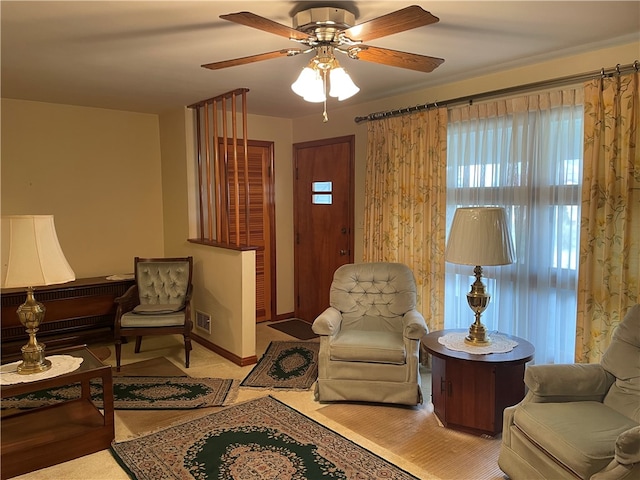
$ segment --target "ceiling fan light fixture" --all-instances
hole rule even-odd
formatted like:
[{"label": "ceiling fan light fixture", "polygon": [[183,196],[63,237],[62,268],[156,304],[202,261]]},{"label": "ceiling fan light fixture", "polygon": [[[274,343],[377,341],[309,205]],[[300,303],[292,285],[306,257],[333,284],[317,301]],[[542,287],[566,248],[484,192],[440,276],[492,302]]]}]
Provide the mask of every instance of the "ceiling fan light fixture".
[{"label": "ceiling fan light fixture", "polygon": [[330,86],[331,84],[329,95],[333,97],[337,97],[340,102],[347,99],[358,93],[360,89],[356,85],[348,74],[341,66],[337,68],[333,68],[330,72]]},{"label": "ceiling fan light fixture", "polygon": [[302,97],[306,101],[313,103],[317,103],[325,101],[326,97],[324,89],[324,84],[323,79],[319,71],[308,66],[302,70],[302,71],[295,82],[291,85],[291,89],[298,95]]}]

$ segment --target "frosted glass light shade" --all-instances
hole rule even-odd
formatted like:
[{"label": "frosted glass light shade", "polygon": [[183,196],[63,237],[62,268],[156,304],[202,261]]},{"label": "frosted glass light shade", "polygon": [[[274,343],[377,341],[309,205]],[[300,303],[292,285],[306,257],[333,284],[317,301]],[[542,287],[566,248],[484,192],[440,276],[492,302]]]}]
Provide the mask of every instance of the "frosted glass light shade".
[{"label": "frosted glass light shade", "polygon": [[52,215],[16,215],[2,217],[3,264],[2,280],[1,285],[6,288],[17,287],[30,287],[63,283],[75,280],[75,275],[63,253],[58,240]]},{"label": "frosted glass light shade", "polygon": [[337,97],[339,101],[347,99],[358,93],[360,89],[355,84],[347,73],[342,67],[331,69],[330,74],[330,81],[331,85],[329,95],[333,97]]},{"label": "frosted glass light shade", "polygon": [[457,264],[476,266],[491,266],[512,264],[515,260],[515,252],[509,232],[504,207],[465,207],[456,209],[447,244],[445,254],[446,261]]},{"label": "frosted glass light shade", "polygon": [[324,84],[323,79],[318,71],[306,66],[300,74],[295,82],[291,86],[292,90],[306,101],[313,103],[318,103],[326,100],[326,96],[324,90]]}]

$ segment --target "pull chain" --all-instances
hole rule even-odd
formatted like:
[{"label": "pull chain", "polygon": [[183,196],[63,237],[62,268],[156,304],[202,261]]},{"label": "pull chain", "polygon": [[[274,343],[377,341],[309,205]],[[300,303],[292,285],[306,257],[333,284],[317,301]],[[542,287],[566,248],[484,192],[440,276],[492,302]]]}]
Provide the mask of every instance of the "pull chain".
[{"label": "pull chain", "polygon": [[324,93],[324,99],[323,103],[324,107],[323,114],[323,123],[324,123],[328,122],[328,118],[326,106],[327,104],[327,71],[323,69],[323,73]]}]

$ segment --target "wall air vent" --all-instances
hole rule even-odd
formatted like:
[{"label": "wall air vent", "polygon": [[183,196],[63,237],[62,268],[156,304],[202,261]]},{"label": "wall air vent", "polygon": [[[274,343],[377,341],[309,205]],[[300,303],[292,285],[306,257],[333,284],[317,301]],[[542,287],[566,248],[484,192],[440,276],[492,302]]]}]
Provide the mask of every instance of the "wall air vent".
[{"label": "wall air vent", "polygon": [[205,331],[210,334],[211,332],[211,317],[209,314],[196,310],[196,327],[200,329]]}]

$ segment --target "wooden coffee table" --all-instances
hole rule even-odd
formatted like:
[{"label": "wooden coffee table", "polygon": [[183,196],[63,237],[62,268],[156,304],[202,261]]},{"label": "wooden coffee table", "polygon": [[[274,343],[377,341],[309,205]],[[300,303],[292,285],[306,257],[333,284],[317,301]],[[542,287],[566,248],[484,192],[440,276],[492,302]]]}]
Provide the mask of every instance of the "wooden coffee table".
[{"label": "wooden coffee table", "polygon": [[[1,386],[0,391],[1,398],[80,383],[82,397],[45,407],[23,410],[3,416],[0,424],[1,478],[5,479],[60,463],[108,448],[114,438],[113,390],[111,367],[102,363],[86,346],[81,346],[46,353],[50,355],[69,355],[82,358],[83,362],[77,370],[52,378],[37,381]],[[103,389],[103,414],[90,399],[90,380],[101,378]]]}]

